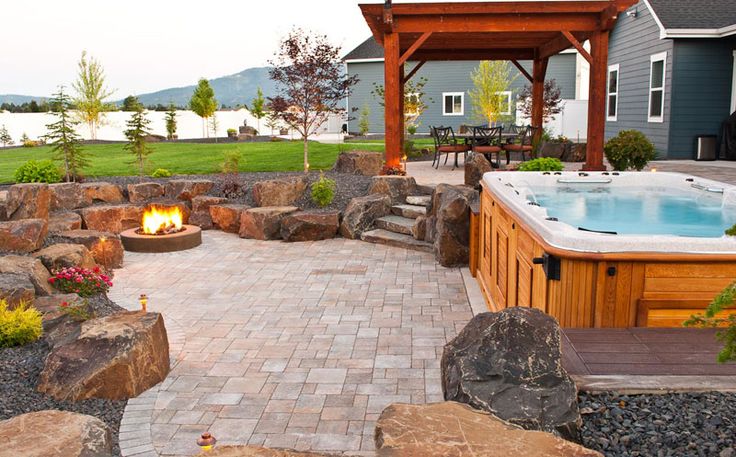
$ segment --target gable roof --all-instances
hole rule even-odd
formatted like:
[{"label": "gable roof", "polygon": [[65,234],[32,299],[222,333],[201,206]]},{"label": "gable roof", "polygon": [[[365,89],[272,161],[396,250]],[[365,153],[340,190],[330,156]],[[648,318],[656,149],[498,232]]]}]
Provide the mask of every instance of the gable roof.
[{"label": "gable roof", "polygon": [[661,30],[662,38],[718,38],[736,34],[736,1],[732,0],[643,0],[652,12]]},{"label": "gable roof", "polygon": [[344,61],[365,60],[367,59],[372,60],[384,60],[384,48],[371,36],[357,47],[347,54],[343,59]]}]

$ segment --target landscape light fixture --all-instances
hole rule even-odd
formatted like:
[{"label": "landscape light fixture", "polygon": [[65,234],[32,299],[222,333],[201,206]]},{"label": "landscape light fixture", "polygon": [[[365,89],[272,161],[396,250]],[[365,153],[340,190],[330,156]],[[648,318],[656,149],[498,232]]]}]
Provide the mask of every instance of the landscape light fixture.
[{"label": "landscape light fixture", "polygon": [[141,294],[139,297],[139,302],[141,306],[142,312],[145,313],[147,312],[147,306],[148,298],[146,294]]},{"label": "landscape light fixture", "polygon": [[208,432],[206,432],[201,435],[201,437],[197,439],[197,444],[202,451],[210,451],[215,445],[217,441],[214,436],[213,436]]},{"label": "landscape light fixture", "polygon": [[627,11],[626,13],[627,17],[634,18],[634,19],[638,17],[638,7],[634,7],[633,9]]}]

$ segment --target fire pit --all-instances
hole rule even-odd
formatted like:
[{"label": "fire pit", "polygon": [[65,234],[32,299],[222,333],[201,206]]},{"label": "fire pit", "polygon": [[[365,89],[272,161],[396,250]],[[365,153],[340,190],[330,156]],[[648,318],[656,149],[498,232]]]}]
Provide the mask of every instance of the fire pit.
[{"label": "fire pit", "polygon": [[141,227],[127,230],[120,234],[121,240],[125,250],[133,252],[158,253],[180,251],[193,248],[201,244],[201,229],[195,226],[183,224],[183,218],[181,210],[177,207],[164,208],[164,207],[151,206],[143,213]]}]

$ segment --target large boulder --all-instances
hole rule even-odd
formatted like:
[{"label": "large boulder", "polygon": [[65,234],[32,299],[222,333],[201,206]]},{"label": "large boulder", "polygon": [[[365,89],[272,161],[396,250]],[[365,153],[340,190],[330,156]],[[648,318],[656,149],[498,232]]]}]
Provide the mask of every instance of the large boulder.
[{"label": "large boulder", "polygon": [[63,212],[53,213],[49,216],[48,229],[48,233],[56,233],[64,231],[81,229],[82,223],[82,219],[80,215],[74,212],[68,211]]},{"label": "large boulder", "polygon": [[442,383],[445,400],[466,403],[475,408],[490,412],[500,418],[525,428],[560,433],[565,437],[576,438],[581,419],[578,407],[576,386],[561,365],[560,330],[555,319],[534,308],[513,307],[498,313],[485,313],[475,316],[456,337],[445,346],[441,361]]},{"label": "large boulder", "polygon": [[292,214],[282,219],[281,228],[281,235],[284,240],[289,242],[306,241],[314,241],[334,238],[337,234],[340,222],[340,214],[336,211],[321,212],[315,211],[304,211]]},{"label": "large boulder", "polygon": [[113,233],[90,230],[73,230],[59,233],[55,235],[53,241],[61,243],[79,244],[83,245],[89,250],[97,264],[108,270],[122,267],[124,255],[124,250],[119,235]]},{"label": "large boulder", "polygon": [[0,274],[19,274],[27,277],[33,285],[35,290],[35,294],[39,296],[47,296],[53,294],[56,290],[49,284],[50,273],[41,261],[32,257],[14,255],[0,256]]},{"label": "large boulder", "polygon": [[45,410],[20,415],[4,421],[0,422],[0,457],[112,457],[112,437],[110,429],[103,421],[95,417],[71,412],[52,410]]},{"label": "large boulder", "polygon": [[34,219],[48,219],[50,208],[50,193],[48,184],[31,183],[25,184],[17,184],[10,187],[7,194],[6,217],[9,220]]},{"label": "large boulder", "polygon": [[13,309],[21,303],[32,304],[35,297],[35,287],[27,274],[19,273],[0,273],[0,301],[5,301],[9,308]]},{"label": "large boulder", "polygon": [[448,267],[467,265],[469,261],[470,227],[470,205],[478,198],[478,191],[466,186],[453,186],[445,184],[439,184],[436,189],[432,199],[432,209],[427,223],[435,225],[434,230],[425,229],[425,235],[430,232],[434,246],[436,260],[443,266]]},{"label": "large boulder", "polygon": [[50,195],[50,211],[67,211],[76,209],[84,206],[85,201],[84,196],[79,183],[57,183],[49,185]]},{"label": "large boulder", "polygon": [[212,450],[207,451],[203,451],[197,456],[202,457],[338,457],[334,454],[328,454],[305,451],[298,451],[290,449],[276,449],[263,447],[255,445],[245,445],[241,446],[232,445],[228,446],[218,446]]},{"label": "large boulder", "polygon": [[80,187],[83,198],[83,204],[87,206],[98,203],[115,204],[122,203],[124,200],[123,194],[120,186],[105,182],[92,182],[90,183],[83,183]]},{"label": "large boulder", "polygon": [[363,151],[346,151],[339,154],[333,169],[335,172],[367,176],[375,176],[380,174],[383,164],[383,154],[379,152]]},{"label": "large boulder", "polygon": [[55,346],[49,354],[39,378],[38,390],[60,400],[77,401],[89,398],[103,398],[117,400],[135,397],[166,378],[170,368],[168,339],[162,316],[157,313],[124,312],[101,318],[93,319],[83,322],[78,337],[67,344]]},{"label": "large boulder", "polygon": [[465,185],[476,189],[480,189],[480,183],[485,173],[492,172],[493,168],[490,162],[481,154],[476,154],[471,155],[465,163],[464,166],[464,181]]},{"label": "large boulder", "polygon": [[213,228],[213,223],[209,208],[214,205],[219,205],[227,202],[226,198],[203,195],[194,197],[191,201],[192,207],[192,211],[189,218],[189,223],[197,226],[204,230],[208,230]]},{"label": "large boulder", "polygon": [[121,205],[107,205],[88,207],[81,210],[81,214],[83,219],[85,228],[89,230],[119,233],[128,229],[140,227],[142,215],[142,208],[132,205],[125,204]]},{"label": "large boulder", "polygon": [[381,457],[456,456],[521,457],[603,457],[601,454],[560,438],[550,433],[525,430],[500,419],[484,411],[479,411],[454,401],[424,405],[393,404],[384,409],[377,422],[375,432],[376,456]]},{"label": "large boulder", "polygon": [[163,197],[164,193],[164,186],[158,183],[152,182],[147,183],[129,184],[127,186],[129,202],[134,203],[142,203],[151,200]]},{"label": "large boulder", "polygon": [[350,239],[359,239],[363,232],[371,229],[375,220],[390,214],[391,210],[391,200],[388,195],[380,194],[374,194],[361,197],[357,197],[352,199],[345,210],[340,227],[340,234],[344,237]]},{"label": "large boulder", "polygon": [[214,227],[220,230],[230,233],[239,233],[241,217],[242,212],[250,208],[246,205],[238,204],[221,204],[219,205],[213,205],[209,207],[210,214]]},{"label": "large boulder", "polygon": [[416,190],[416,182],[413,177],[405,176],[374,176],[369,187],[368,194],[381,194],[389,196],[393,205],[406,203],[406,198]]},{"label": "large boulder", "polygon": [[35,251],[41,247],[47,234],[48,224],[47,219],[24,219],[15,221],[0,222],[0,252],[14,252],[25,253]]},{"label": "large boulder", "polygon": [[214,187],[215,183],[210,180],[171,180],[165,184],[165,196],[172,199],[190,201],[197,196],[206,194]]},{"label": "large boulder", "polygon": [[307,188],[308,184],[306,177],[297,177],[286,179],[278,179],[256,182],[253,186],[252,191],[255,204],[260,207],[279,206],[293,206],[304,194]]},{"label": "large boulder", "polygon": [[273,240],[281,238],[280,230],[282,219],[288,215],[298,211],[299,207],[289,206],[283,207],[269,207],[251,208],[242,212],[241,217],[239,235],[244,238],[263,240]]},{"label": "large boulder", "polygon": [[33,253],[33,257],[41,261],[49,271],[53,271],[68,267],[78,267],[90,269],[95,266],[95,261],[89,250],[83,244],[72,244],[63,243],[59,244],[53,244],[45,248]]},{"label": "large boulder", "polygon": [[2,190],[4,191],[0,191],[0,221],[4,221],[8,218],[7,214],[8,198],[8,191],[6,190]]}]

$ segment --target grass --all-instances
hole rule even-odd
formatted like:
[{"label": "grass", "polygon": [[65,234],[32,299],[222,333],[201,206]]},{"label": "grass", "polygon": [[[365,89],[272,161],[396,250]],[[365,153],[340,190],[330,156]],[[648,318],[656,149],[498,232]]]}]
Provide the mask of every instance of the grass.
[{"label": "grass", "polygon": [[[149,174],[158,168],[166,168],[174,174],[202,174],[219,173],[225,152],[237,150],[242,153],[241,172],[270,171],[299,171],[303,169],[303,147],[301,141],[281,141],[283,142],[202,144],[196,143],[158,143],[150,144],[153,150],[148,159],[147,170]],[[90,165],[84,171],[85,176],[92,177],[136,175],[137,171],[133,164],[133,155],[123,149],[123,144],[105,144],[101,145],[85,145],[84,150],[88,153]],[[0,183],[13,183],[13,172],[28,160],[33,159],[39,160],[51,158],[51,146],[29,148],[0,149]],[[309,149],[310,169],[328,169],[333,166],[339,152],[359,148],[355,146],[310,142]],[[359,149],[383,152],[383,141],[372,144],[361,144]]]}]

